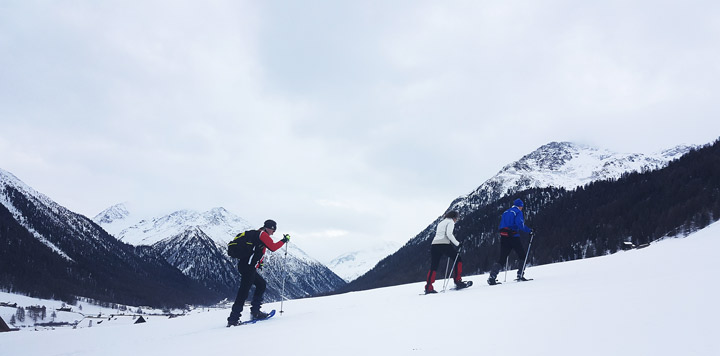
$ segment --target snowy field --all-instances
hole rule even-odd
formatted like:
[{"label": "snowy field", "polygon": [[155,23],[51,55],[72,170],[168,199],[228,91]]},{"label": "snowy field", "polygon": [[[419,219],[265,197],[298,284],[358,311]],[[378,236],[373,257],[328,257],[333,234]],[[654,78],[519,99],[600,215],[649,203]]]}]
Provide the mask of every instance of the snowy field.
[{"label": "snowy field", "polygon": [[[28,310],[24,321],[15,320],[15,324],[9,326],[25,331],[29,330],[36,331],[51,330],[58,327],[42,326],[37,326],[49,323],[63,323],[74,325],[78,328],[106,326],[111,326],[121,324],[131,324],[135,322],[138,316],[142,316],[146,320],[153,318],[164,317],[165,311],[148,307],[131,307],[125,306],[122,310],[118,304],[115,308],[98,306],[84,301],[79,301],[74,305],[67,305],[62,301],[33,298],[4,292],[0,292],[0,302],[16,304],[16,308],[0,304],[0,315],[6,323],[10,324],[18,306],[22,308],[30,306],[46,307],[46,318],[33,318]],[[174,315],[182,315],[185,311],[177,309],[167,311]]]},{"label": "snowy field", "polygon": [[[256,324],[230,328],[224,327],[228,310],[198,311],[178,318],[151,318],[147,323],[76,329],[62,328],[50,331],[21,331],[0,334],[0,355],[75,355],[116,355],[120,356],[165,355],[444,355],[720,355],[720,343],[713,339],[718,335],[720,318],[720,288],[713,280],[720,268],[716,258],[720,245],[720,224],[716,224],[686,238],[666,240],[644,249],[618,253],[610,256],[529,268],[526,275],[535,281],[520,283],[511,282],[491,287],[485,283],[486,275],[465,277],[476,284],[469,289],[423,296],[421,283],[320,298],[286,301],[283,315]],[[264,310],[279,309],[279,303],[265,305]],[[443,287],[440,279],[435,285],[437,290]],[[242,319],[248,319],[247,309]]]}]

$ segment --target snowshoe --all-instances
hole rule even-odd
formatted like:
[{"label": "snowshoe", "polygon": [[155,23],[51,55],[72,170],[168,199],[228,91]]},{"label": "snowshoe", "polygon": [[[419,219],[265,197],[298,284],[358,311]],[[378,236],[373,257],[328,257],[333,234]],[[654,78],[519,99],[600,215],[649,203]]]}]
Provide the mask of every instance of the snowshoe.
[{"label": "snowshoe", "polygon": [[436,290],[432,289],[426,289],[425,292],[425,294],[437,294],[438,292]]},{"label": "snowshoe", "polygon": [[252,313],[252,316],[251,320],[239,323],[239,325],[245,325],[254,324],[257,322],[270,319],[271,318],[275,315],[276,311],[271,309],[270,313],[264,313],[259,311],[255,312]]},{"label": "snowshoe", "polygon": [[519,282],[526,281],[530,281],[534,279],[526,279],[523,275],[522,277],[518,277],[518,278],[514,280]]},{"label": "snowshoe", "polygon": [[493,278],[489,278],[487,281],[488,284],[491,285],[495,285],[500,284],[502,283],[496,280],[498,279]]}]

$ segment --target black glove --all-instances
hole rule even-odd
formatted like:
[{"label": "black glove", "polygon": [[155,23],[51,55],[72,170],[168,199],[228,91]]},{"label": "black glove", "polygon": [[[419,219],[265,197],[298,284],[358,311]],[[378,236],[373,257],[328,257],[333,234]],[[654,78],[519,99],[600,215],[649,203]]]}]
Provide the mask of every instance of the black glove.
[{"label": "black glove", "polygon": [[284,234],[282,239],[280,240],[284,243],[288,243],[290,240],[290,235],[288,234]]},{"label": "black glove", "polygon": [[536,236],[535,235],[535,229],[531,229],[530,233],[528,234],[532,237]]}]

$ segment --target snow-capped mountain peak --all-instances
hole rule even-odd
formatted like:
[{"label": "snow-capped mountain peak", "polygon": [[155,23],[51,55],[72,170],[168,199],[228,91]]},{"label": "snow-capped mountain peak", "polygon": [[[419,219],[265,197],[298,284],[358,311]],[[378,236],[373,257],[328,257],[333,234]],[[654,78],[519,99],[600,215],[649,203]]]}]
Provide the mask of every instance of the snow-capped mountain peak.
[{"label": "snow-capped mountain peak", "polygon": [[499,172],[468,195],[460,197],[452,203],[451,208],[463,211],[471,210],[517,192],[532,188],[558,187],[568,189],[574,189],[594,181],[618,178],[626,173],[659,169],[693,149],[696,146],[682,145],[653,154],[625,153],[618,153],[607,150],[569,142],[551,142],[526,155],[519,160],[507,165]]},{"label": "snow-capped mountain peak", "polygon": [[552,142],[541,147],[517,161],[505,167],[498,175],[518,175],[524,178],[535,177],[522,189],[552,186],[573,189],[593,181],[604,179],[618,178],[624,173],[662,168],[670,161],[688,152],[693,147],[689,146],[679,146],[657,153],[648,155],[635,153],[618,153],[603,149],[567,142]]},{"label": "snow-capped mountain peak", "polygon": [[116,221],[122,220],[128,217],[130,213],[125,203],[121,203],[112,206],[106,209],[94,217],[93,220],[97,223],[103,225],[111,224]]},{"label": "snow-capped mountain peak", "polygon": [[379,261],[396,251],[400,246],[394,242],[385,242],[387,243],[377,245],[365,250],[353,251],[345,253],[333,259],[327,266],[345,280],[349,282],[355,279],[368,271]]},{"label": "snow-capped mountain peak", "polygon": [[245,220],[221,207],[216,207],[204,212],[200,212],[186,209],[178,210],[168,214],[154,217],[140,216],[127,207],[127,203],[115,205],[107,209],[95,217],[94,221],[100,225],[119,240],[135,245],[151,245],[169,236],[175,236],[180,234],[191,227],[197,227],[219,244],[225,244],[240,231],[251,229],[251,225]]}]

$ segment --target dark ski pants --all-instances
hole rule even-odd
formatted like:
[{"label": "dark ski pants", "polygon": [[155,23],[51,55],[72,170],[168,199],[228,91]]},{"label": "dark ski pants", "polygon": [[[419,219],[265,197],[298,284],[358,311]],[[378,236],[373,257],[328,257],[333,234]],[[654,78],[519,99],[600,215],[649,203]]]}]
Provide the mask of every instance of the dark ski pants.
[{"label": "dark ski pants", "polygon": [[[495,279],[503,265],[505,264],[508,257],[511,251],[515,251],[517,257],[521,264],[523,263],[526,255],[526,251],[522,245],[520,237],[516,237],[510,236],[505,237],[501,236],[501,252],[498,261],[494,264],[490,274],[490,279]],[[519,266],[517,274],[518,278],[522,276],[523,271],[521,271],[523,265]]]},{"label": "dark ski pants", "polygon": [[263,277],[257,273],[257,270],[251,265],[249,266],[239,266],[239,270],[241,274],[241,281],[228,321],[231,322],[237,322],[240,318],[244,303],[248,296],[251,288],[254,284],[255,290],[251,304],[251,311],[259,311],[262,303],[263,297],[267,284]]},{"label": "dark ski pants", "polygon": [[433,290],[433,284],[436,278],[436,272],[439,266],[440,260],[444,255],[453,260],[458,256],[457,261],[454,267],[453,277],[455,282],[461,281],[462,269],[462,260],[461,256],[457,255],[458,253],[455,247],[450,244],[433,244],[430,251],[431,257],[431,262],[430,271],[428,272],[427,281],[425,288],[427,290]]}]

